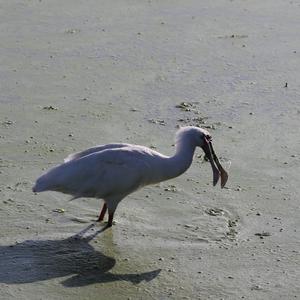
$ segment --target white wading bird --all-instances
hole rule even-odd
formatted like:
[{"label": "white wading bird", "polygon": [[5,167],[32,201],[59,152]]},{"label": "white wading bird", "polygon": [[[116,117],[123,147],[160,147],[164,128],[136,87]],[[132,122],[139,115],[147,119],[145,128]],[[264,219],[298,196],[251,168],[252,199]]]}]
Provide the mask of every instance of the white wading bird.
[{"label": "white wading bird", "polygon": [[98,221],[102,221],[108,208],[109,215],[107,227],[112,226],[114,213],[120,201],[129,194],[146,185],[153,184],[173,178],[178,176],[185,172],[191,165],[195,149],[198,146],[202,148],[211,165],[213,173],[213,185],[216,185],[221,175],[221,188],[225,186],[228,176],[226,172],[222,167],[213,149],[209,132],[204,129],[193,127],[183,127],[176,133],[176,150],[175,155],[169,157],[151,149],[143,146],[127,144],[110,144],[93,147],[82,152],[69,155],[65,160],[64,163],[53,168],[37,179],[32,192],[56,191],[72,195],[74,199],[81,197],[89,197],[100,198],[104,200],[103,206],[99,216]]}]

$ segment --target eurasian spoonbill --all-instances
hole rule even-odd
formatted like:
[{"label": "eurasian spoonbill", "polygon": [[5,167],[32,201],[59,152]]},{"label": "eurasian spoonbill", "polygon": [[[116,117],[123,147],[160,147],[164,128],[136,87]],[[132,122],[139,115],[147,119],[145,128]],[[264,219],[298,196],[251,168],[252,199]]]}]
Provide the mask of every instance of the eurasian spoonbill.
[{"label": "eurasian spoonbill", "polygon": [[97,146],[84,151],[69,155],[65,160],[63,164],[56,166],[38,178],[33,188],[33,192],[54,191],[72,195],[74,199],[81,197],[91,197],[103,199],[104,203],[98,219],[98,221],[103,221],[107,208],[109,216],[107,227],[112,226],[114,213],[120,201],[131,193],[144,186],[161,182],[178,176],[185,172],[190,166],[192,162],[195,149],[197,146],[202,148],[211,165],[213,173],[213,185],[216,185],[221,175],[221,187],[223,188],[227,182],[228,176],[227,172],[223,169],[213,149],[211,136],[207,130],[196,127],[189,126],[180,128],[176,135],[176,150],[174,155],[169,157],[144,146],[128,144],[110,144]]}]

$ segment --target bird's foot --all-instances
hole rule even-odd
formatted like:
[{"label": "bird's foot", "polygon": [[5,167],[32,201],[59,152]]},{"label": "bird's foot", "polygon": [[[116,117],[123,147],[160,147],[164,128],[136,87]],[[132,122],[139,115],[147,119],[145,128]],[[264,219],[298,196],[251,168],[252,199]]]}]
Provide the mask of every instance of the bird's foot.
[{"label": "bird's foot", "polygon": [[103,219],[98,218],[96,221],[96,223],[104,223],[105,224],[105,228],[107,228],[111,227],[117,223],[114,221],[111,222],[107,221],[103,221]]}]

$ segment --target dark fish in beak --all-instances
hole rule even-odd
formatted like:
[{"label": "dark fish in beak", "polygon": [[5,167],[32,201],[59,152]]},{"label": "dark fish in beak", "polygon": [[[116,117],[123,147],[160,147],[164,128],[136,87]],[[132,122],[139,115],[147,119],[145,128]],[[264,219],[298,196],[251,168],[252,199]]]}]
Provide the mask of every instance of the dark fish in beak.
[{"label": "dark fish in beak", "polygon": [[212,145],[211,138],[210,136],[206,136],[204,139],[204,143],[202,147],[203,150],[211,165],[213,173],[213,183],[214,187],[217,183],[220,176],[221,178],[221,188],[224,188],[228,179],[228,174],[224,169],[220,163],[215,153]]}]

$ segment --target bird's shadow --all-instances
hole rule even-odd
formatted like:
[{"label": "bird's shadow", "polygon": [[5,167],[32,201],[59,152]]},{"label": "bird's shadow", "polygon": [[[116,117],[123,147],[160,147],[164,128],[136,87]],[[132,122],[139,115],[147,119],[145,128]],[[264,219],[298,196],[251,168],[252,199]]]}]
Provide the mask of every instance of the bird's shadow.
[{"label": "bird's shadow", "polygon": [[0,283],[15,284],[29,283],[67,276],[71,276],[61,283],[67,287],[74,287],[83,286],[95,283],[101,283],[117,281],[128,281],[137,284],[144,280],[149,281],[157,277],[161,270],[159,269],[143,273],[121,274],[115,274],[108,272],[116,265],[116,260],[112,257],[107,256],[100,252],[95,250],[89,243],[96,235],[100,233],[103,229],[96,232],[86,237],[82,236],[94,225],[90,225],[79,233],[66,239],[50,240],[27,240],[23,242],[12,245],[0,246]]}]

